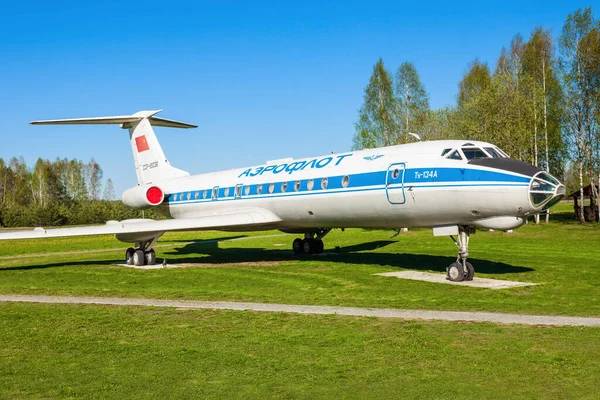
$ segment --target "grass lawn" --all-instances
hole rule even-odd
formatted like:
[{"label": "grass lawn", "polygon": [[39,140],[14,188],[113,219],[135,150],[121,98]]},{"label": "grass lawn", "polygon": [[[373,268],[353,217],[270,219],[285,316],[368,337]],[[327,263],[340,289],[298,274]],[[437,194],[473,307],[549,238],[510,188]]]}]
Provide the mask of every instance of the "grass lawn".
[{"label": "grass lawn", "polygon": [[[164,235],[157,250],[158,259],[167,258],[169,263],[189,263],[195,267],[179,269],[137,270],[109,265],[115,261],[120,261],[127,246],[110,237],[92,237],[0,242],[0,293],[83,295],[270,302],[304,304],[456,310],[475,310],[543,314],[600,316],[600,227],[596,224],[580,225],[570,219],[571,204],[561,204],[550,225],[527,225],[512,233],[480,231],[471,237],[470,260],[476,267],[476,276],[538,283],[538,286],[495,291],[478,288],[460,287],[377,276],[371,274],[405,269],[441,272],[456,258],[456,248],[448,237],[434,237],[429,229],[412,230],[390,240],[391,231],[349,229],[344,232],[337,230],[325,237],[326,253],[318,256],[295,257],[290,249],[294,235],[282,235],[277,231],[248,234],[213,232],[172,233]],[[36,253],[51,253],[59,251],[74,251],[76,253],[28,257],[22,255]],[[101,252],[81,253],[87,249],[106,249]],[[330,250],[340,246],[339,254]]]},{"label": "grass lawn", "polygon": [[[151,308],[0,303],[0,399],[32,398],[438,398],[596,398],[600,392],[600,328],[540,327],[478,323],[427,322],[368,318],[223,311],[198,311]],[[600,227],[595,224],[579,225],[569,218],[570,204],[561,204],[550,226],[527,225],[511,234],[481,231],[471,238],[471,259],[480,277],[536,282],[537,286],[496,291],[396,279],[371,274],[405,269],[441,272],[457,255],[451,239],[433,237],[430,230],[413,230],[390,240],[391,232],[372,230],[335,231],[326,237],[326,254],[296,258],[289,249],[294,236],[273,232],[244,234],[215,232],[170,233],[161,239],[157,254],[171,263],[191,264],[182,269],[137,270],[110,265],[122,259],[126,246],[111,237],[96,237],[0,242],[0,293],[80,295],[275,302],[281,303],[453,310],[478,310],[525,313],[600,316]],[[330,250],[340,246],[339,254]]]},{"label": "grass lawn", "polygon": [[0,304],[0,398],[99,398],[103,399],[146,398],[434,398],[597,398],[600,388],[600,330],[592,328],[557,328],[465,323],[424,322],[351,317],[294,315],[227,311],[186,311],[137,307],[13,304]]}]

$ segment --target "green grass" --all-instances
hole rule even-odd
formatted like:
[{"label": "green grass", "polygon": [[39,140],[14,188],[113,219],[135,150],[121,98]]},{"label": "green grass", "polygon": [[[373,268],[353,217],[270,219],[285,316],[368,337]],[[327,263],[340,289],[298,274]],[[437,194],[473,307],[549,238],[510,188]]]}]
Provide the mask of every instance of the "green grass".
[{"label": "green grass", "polygon": [[0,304],[0,398],[297,398],[565,398],[596,398],[600,390],[600,330],[589,328],[551,328],[485,324],[403,321],[383,319],[222,311],[187,311],[149,308],[58,305]]},{"label": "green grass", "polygon": [[[470,260],[475,266],[477,276],[539,283],[538,286],[493,291],[486,289],[453,286],[376,276],[371,274],[408,269],[441,272],[456,258],[455,246],[448,237],[433,237],[430,229],[412,230],[392,240],[390,231],[358,230],[335,231],[326,237],[326,250],[340,246],[340,253],[331,252],[318,256],[294,257],[290,249],[294,235],[281,236],[279,232],[244,234],[215,232],[172,233],[165,236],[156,252],[160,261],[165,256],[170,263],[194,263],[196,268],[150,270],[146,271],[110,266],[111,262],[120,261],[127,246],[109,237],[92,237],[0,242],[0,293],[83,295],[272,302],[282,303],[454,310],[477,310],[541,314],[600,316],[600,227],[595,224],[580,225],[567,219],[570,204],[560,204],[564,212],[553,217],[559,221],[546,226],[527,225],[512,233],[480,231],[471,238]],[[22,258],[23,254],[87,249],[110,249],[102,252]]]}]

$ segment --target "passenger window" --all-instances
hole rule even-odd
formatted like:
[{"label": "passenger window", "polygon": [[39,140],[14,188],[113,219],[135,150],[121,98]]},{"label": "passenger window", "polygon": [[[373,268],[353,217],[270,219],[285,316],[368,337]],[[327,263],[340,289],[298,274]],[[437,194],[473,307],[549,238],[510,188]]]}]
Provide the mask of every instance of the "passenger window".
[{"label": "passenger window", "polygon": [[271,195],[274,191],[275,186],[274,183],[271,183],[268,188],[268,191]]},{"label": "passenger window", "polygon": [[246,196],[250,194],[250,186],[248,185],[249,186],[245,186],[244,191]]},{"label": "passenger window", "polygon": [[294,188],[296,192],[300,190],[301,184],[301,183],[299,180],[295,182],[295,184]]},{"label": "passenger window", "polygon": [[229,189],[228,187],[224,189],[224,197],[228,197],[229,193]]},{"label": "passenger window", "polygon": [[287,189],[287,182],[282,182],[281,185],[281,189],[282,193],[285,193]]},{"label": "passenger window", "polygon": [[349,176],[347,175],[345,175],[342,180],[342,186],[343,188],[347,188],[349,183]]},{"label": "passenger window", "polygon": [[328,178],[326,177],[324,178],[322,178],[321,183],[321,187],[323,190],[327,189],[328,183]]},{"label": "passenger window", "polygon": [[454,150],[449,156],[447,156],[448,159],[457,160],[461,160],[463,159],[458,150]]},{"label": "passenger window", "polygon": [[257,193],[258,195],[262,194],[262,184],[258,184],[260,185],[257,185]]},{"label": "passenger window", "polygon": [[315,180],[311,179],[307,182],[307,188],[309,191],[313,190],[314,185],[314,181]]}]

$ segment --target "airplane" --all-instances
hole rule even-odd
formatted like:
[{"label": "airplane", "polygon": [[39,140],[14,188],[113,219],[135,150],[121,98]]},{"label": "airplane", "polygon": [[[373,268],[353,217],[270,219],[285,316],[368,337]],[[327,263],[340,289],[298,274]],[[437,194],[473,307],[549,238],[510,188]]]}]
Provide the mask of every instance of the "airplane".
[{"label": "airplane", "polygon": [[450,236],[458,248],[457,260],[446,268],[446,279],[456,282],[473,279],[475,269],[468,260],[469,238],[476,228],[511,230],[523,225],[527,217],[549,209],[566,195],[565,186],[550,174],[534,166],[512,158],[495,145],[481,141],[455,140],[423,141],[406,144],[299,159],[285,158],[250,167],[197,175],[173,167],[166,158],[152,127],[193,128],[198,126],[155,116],[162,110],[137,112],[133,115],[34,121],[30,124],[117,124],[128,130],[138,184],[122,193],[122,203],[137,209],[157,208],[168,220],[139,219],[108,221],[105,225],[63,228],[10,231],[0,233],[0,240],[112,234],[119,240],[134,245],[126,250],[125,261],[128,265],[143,266],[157,263],[153,245],[167,231],[219,230],[239,232],[276,229],[301,236],[292,241],[293,254],[318,254],[324,251],[323,238],[334,228],[380,228],[389,229],[431,227],[435,236]]}]

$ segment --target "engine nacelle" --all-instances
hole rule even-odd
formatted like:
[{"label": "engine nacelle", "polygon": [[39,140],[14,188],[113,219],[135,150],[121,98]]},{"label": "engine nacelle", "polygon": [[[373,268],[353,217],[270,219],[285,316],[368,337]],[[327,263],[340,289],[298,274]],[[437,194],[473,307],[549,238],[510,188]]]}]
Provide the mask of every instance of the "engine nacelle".
[{"label": "engine nacelle", "polygon": [[126,205],[138,209],[146,209],[160,205],[164,200],[164,191],[159,187],[152,185],[141,185],[126,190],[122,196],[122,202]]}]

